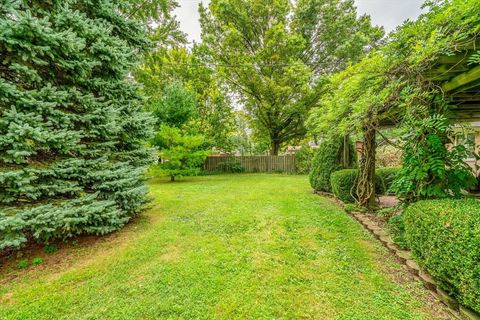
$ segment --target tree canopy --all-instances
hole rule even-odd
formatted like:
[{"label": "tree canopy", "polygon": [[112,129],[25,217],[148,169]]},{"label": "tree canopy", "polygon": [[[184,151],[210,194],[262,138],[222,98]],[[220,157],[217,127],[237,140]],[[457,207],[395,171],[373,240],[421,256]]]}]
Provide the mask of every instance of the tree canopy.
[{"label": "tree canopy", "polygon": [[[244,107],[249,117],[252,128],[271,143],[271,154],[277,154],[282,145],[304,136],[306,132],[304,122],[311,107],[315,105],[319,99],[323,82],[322,75],[341,69],[351,61],[357,61],[361,55],[375,45],[383,34],[382,30],[371,26],[368,17],[358,17],[352,1],[335,0],[327,1],[306,0],[293,3],[287,0],[276,1],[244,0],[213,0],[208,8],[201,6],[202,44],[205,49],[206,61],[215,65],[215,69],[230,91]],[[334,18],[350,23],[329,24]],[[344,44],[341,48],[332,44],[341,40]]]}]

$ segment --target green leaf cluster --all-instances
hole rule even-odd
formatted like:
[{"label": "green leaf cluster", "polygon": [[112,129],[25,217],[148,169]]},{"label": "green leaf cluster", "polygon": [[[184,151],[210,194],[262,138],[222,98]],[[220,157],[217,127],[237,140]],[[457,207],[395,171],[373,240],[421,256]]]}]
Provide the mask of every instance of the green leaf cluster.
[{"label": "green leaf cluster", "polygon": [[425,108],[423,113],[419,113],[419,108],[417,108],[414,115],[406,114],[404,125],[404,132],[402,138],[404,142],[403,158],[403,167],[398,178],[393,185],[393,189],[400,198],[408,202],[424,199],[456,197],[462,197],[465,191],[476,185],[477,181],[470,166],[464,161],[469,155],[469,147],[463,144],[454,145],[454,139],[457,134],[446,116],[440,113],[433,113]]},{"label": "green leaf cluster", "polygon": [[203,135],[186,134],[178,128],[163,125],[155,136],[154,141],[155,145],[159,148],[159,154],[161,161],[160,168],[162,173],[170,177],[173,182],[176,177],[191,176],[200,173],[200,168],[203,164],[210,151],[205,149],[205,139]]}]

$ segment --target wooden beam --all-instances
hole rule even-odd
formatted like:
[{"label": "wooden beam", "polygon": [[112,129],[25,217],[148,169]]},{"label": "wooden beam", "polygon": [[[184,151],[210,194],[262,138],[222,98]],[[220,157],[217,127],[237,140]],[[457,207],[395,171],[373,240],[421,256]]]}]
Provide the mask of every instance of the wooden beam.
[{"label": "wooden beam", "polygon": [[463,62],[467,62],[467,59],[469,55],[468,53],[462,53],[464,54],[459,54],[451,56],[443,56],[439,57],[437,61],[437,65],[453,65],[460,64]]},{"label": "wooden beam", "polygon": [[465,65],[461,64],[459,65],[441,65],[425,73],[426,78],[431,80],[435,80],[450,79],[460,74],[469,70],[469,67]]},{"label": "wooden beam", "polygon": [[[457,76],[442,85],[442,89],[446,92],[450,92],[455,90],[472,83],[478,80],[480,80],[480,66],[477,66],[472,69]],[[462,91],[458,91],[456,92],[460,92]]]}]

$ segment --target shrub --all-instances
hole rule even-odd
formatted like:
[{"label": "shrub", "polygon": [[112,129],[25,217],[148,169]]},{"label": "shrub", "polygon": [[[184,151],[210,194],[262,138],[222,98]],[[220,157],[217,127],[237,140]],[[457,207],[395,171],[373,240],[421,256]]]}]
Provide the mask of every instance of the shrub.
[{"label": "shrub", "polygon": [[331,182],[331,188],[336,197],[345,203],[352,203],[356,202],[355,189],[358,173],[358,169],[346,169],[344,170],[340,170],[332,173],[330,178]]},{"label": "shrub", "polygon": [[201,167],[205,161],[209,153],[205,144],[205,136],[197,134],[189,134],[178,128],[162,125],[153,140],[153,144],[160,150],[159,154],[162,160],[159,166],[162,173],[170,177],[173,182],[176,177],[191,176],[197,175],[201,172]]},{"label": "shrub", "polygon": [[246,170],[242,167],[241,163],[234,159],[226,159],[228,160],[218,163],[218,167],[221,171],[225,172],[234,173],[241,173],[245,171]]},{"label": "shrub", "polygon": [[315,154],[312,164],[312,168],[310,174],[310,183],[313,189],[317,191],[332,192],[330,177],[333,172],[351,167],[355,161],[355,151],[352,144],[349,142],[349,161],[344,161],[344,138],[339,139],[333,139],[322,143]]},{"label": "shrub", "polygon": [[50,254],[55,253],[58,249],[56,244],[48,244],[44,246],[44,252]]},{"label": "shrub", "polygon": [[[438,108],[425,108],[413,113],[409,111],[404,118],[404,128],[405,132],[402,138],[404,147],[402,159],[403,167],[393,187],[398,198],[411,203],[419,200],[451,198],[453,196],[462,197],[463,193],[476,185],[477,181],[470,166],[464,160],[468,157],[473,146],[469,143],[465,144],[453,144],[453,139],[456,135],[454,126],[444,111],[439,112]],[[433,114],[429,114],[433,110],[437,110]]]},{"label": "shrub", "polygon": [[408,207],[404,213],[406,241],[420,265],[424,267],[436,279],[439,286],[452,295],[464,305],[480,313],[480,203],[475,199],[450,200],[431,200],[418,202]]},{"label": "shrub", "polygon": [[401,169],[402,168],[391,167],[393,168],[382,168],[376,169],[377,184],[379,189],[377,191],[378,194],[385,194],[389,193],[392,186]]},{"label": "shrub", "polygon": [[[342,201],[346,203],[352,203],[356,202],[357,198],[356,193],[356,189],[358,173],[358,169],[343,169],[345,170],[340,170],[333,173],[330,178],[331,182],[331,188],[336,197]],[[387,189],[386,188],[390,186],[393,180],[391,177],[394,175],[388,171],[391,169],[376,173],[376,177],[375,188],[377,194],[384,194]]]}]

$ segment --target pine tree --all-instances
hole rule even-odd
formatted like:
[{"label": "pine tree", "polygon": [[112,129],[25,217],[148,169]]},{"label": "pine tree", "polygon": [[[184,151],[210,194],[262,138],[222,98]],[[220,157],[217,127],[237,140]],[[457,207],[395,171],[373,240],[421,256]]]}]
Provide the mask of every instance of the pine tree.
[{"label": "pine tree", "polygon": [[152,153],[143,142],[151,136],[152,118],[142,110],[142,98],[130,75],[139,58],[150,46],[144,27],[128,12],[132,7],[131,1],[101,0],[0,0],[0,235],[0,249],[20,246],[31,238],[41,241],[83,234],[105,234],[121,227],[142,210],[147,201],[147,189],[143,182],[145,166],[151,162]]}]

